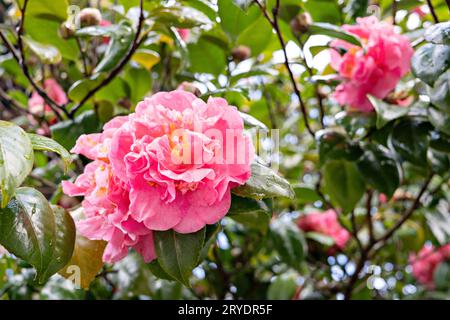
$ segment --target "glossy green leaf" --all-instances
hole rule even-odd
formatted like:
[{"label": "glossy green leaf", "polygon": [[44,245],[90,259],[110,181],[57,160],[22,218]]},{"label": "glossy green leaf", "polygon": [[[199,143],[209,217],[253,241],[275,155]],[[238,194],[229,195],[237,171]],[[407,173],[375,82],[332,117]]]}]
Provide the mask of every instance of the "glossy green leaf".
[{"label": "glossy green leaf", "polygon": [[450,171],[450,164],[449,157],[447,153],[441,152],[435,150],[429,149],[427,152],[427,158],[431,168],[433,172],[434,172],[440,175],[444,175]]},{"label": "glossy green leaf", "polygon": [[306,255],[307,249],[306,242],[302,233],[298,226],[292,221],[285,221],[281,219],[277,219],[271,223],[270,228],[271,235],[276,249],[280,257],[281,261],[285,263],[296,270],[300,270],[303,261]]},{"label": "glossy green leaf", "polygon": [[202,38],[201,38],[195,43],[189,43],[188,48],[190,59],[190,70],[195,73],[209,73],[214,75],[218,75],[222,73],[225,69],[226,63],[226,57],[224,51],[218,46]]},{"label": "glossy green leaf", "polygon": [[444,22],[432,25],[426,29],[425,34],[425,40],[429,42],[431,42],[435,44],[441,44],[450,45],[450,21],[446,21],[448,22]]},{"label": "glossy green leaf", "polygon": [[39,282],[42,283],[65,266],[70,259],[73,251],[75,238],[75,225],[71,217],[64,209],[58,208],[52,209],[43,195],[35,189],[29,188],[19,188],[16,192],[16,197],[9,203],[7,208],[0,210],[0,244],[4,246],[9,251],[34,266],[37,272]]},{"label": "glossy green leaf", "polygon": [[428,118],[431,123],[435,128],[444,133],[448,135],[450,135],[450,115],[442,111],[432,107],[427,108],[428,114]]},{"label": "glossy green leaf", "polygon": [[358,168],[367,183],[380,192],[385,194],[389,198],[392,196],[400,184],[400,169],[396,162],[394,155],[387,149],[380,145],[371,144],[364,147],[364,153],[357,163]]},{"label": "glossy green leaf", "polygon": [[272,300],[288,300],[292,299],[296,292],[297,286],[295,277],[293,276],[280,275],[274,278],[274,279],[269,286],[267,292],[267,299]]},{"label": "glossy green leaf", "polygon": [[321,201],[322,199],[315,189],[312,188],[305,185],[300,184],[298,185],[294,185],[293,187],[295,194],[295,200],[300,203],[302,204],[306,204],[313,203],[317,201]]},{"label": "glossy green leaf", "polygon": [[341,28],[335,25],[328,23],[317,22],[310,25],[308,30],[310,34],[315,34],[326,35],[335,38],[340,39],[357,46],[362,46],[360,40],[355,36],[347,32]]},{"label": "glossy green leaf", "polygon": [[326,247],[331,247],[335,245],[335,242],[333,238],[324,234],[316,232],[306,232],[305,235],[306,239],[309,239],[314,241]]},{"label": "glossy green leaf", "polygon": [[314,1],[309,1],[302,3],[303,8],[304,6],[305,11],[309,12],[315,22],[326,22],[332,24],[336,24],[341,22],[343,18],[341,13],[341,9],[338,4],[336,0],[312,0]]},{"label": "glossy green leaf", "polygon": [[72,161],[70,153],[62,146],[58,143],[52,139],[40,135],[34,134],[28,134],[34,150],[54,152],[61,156],[64,163],[65,168],[66,172]]},{"label": "glossy green leaf", "polygon": [[372,96],[368,96],[369,99],[377,114],[377,118],[376,125],[377,129],[381,129],[383,127],[388,123],[393,120],[400,118],[404,116],[408,113],[409,109],[410,108],[402,106],[389,104],[383,101]]},{"label": "glossy green leaf", "polygon": [[96,114],[92,111],[87,111],[78,116],[73,120],[67,120],[56,124],[51,127],[52,137],[55,141],[62,145],[67,151],[73,148],[78,137],[82,135],[82,134],[86,134],[98,132],[101,128],[101,124],[99,124]]},{"label": "glossy green leaf", "polygon": [[342,160],[334,160],[326,163],[323,171],[326,190],[332,202],[337,204],[342,208],[345,213],[352,211],[363,195],[365,190],[365,183],[363,178],[359,172],[355,163]]},{"label": "glossy green leaf", "polygon": [[429,44],[425,44],[416,51],[411,61],[412,67],[412,71],[415,76],[431,86],[433,86],[435,81],[450,67],[450,46],[442,45]]},{"label": "glossy green leaf", "polygon": [[225,32],[233,39],[235,39],[240,35],[241,31],[245,29],[257,19],[261,14],[259,8],[256,6],[252,6],[247,10],[245,12],[232,1],[228,0],[218,0],[218,11],[220,19],[220,24]]},{"label": "glossy green leaf", "polygon": [[245,185],[234,188],[232,191],[236,195],[247,198],[251,198],[260,200],[265,198],[282,197],[292,198],[296,195],[288,181],[281,177],[275,172],[272,169],[255,162],[251,165],[252,171],[252,175]]},{"label": "glossy green leaf", "polygon": [[444,261],[444,262],[438,264],[436,268],[433,273],[433,280],[437,290],[443,290],[441,291],[448,290],[450,287],[450,265],[449,263]]},{"label": "glossy green leaf", "polygon": [[244,120],[244,124],[249,127],[252,127],[264,130],[269,130],[267,126],[263,123],[251,115],[247,113],[241,112],[239,112],[240,115],[243,120]]},{"label": "glossy green leaf", "polygon": [[11,123],[0,120],[0,177],[1,203],[0,207],[3,208],[7,205],[14,193],[15,188],[20,186],[28,175],[29,175],[33,167],[34,156],[32,144],[26,133],[19,127]]},{"label": "glossy green leaf", "polygon": [[257,57],[269,44],[271,40],[273,35],[272,28],[265,18],[261,17],[251,24],[251,25],[241,32],[237,39],[237,44],[246,46],[250,48],[251,52],[251,56]]},{"label": "glossy green leaf", "polygon": [[440,76],[435,82],[434,87],[428,87],[428,94],[430,98],[432,104],[441,110],[450,115],[450,71],[447,71]]},{"label": "glossy green leaf", "polygon": [[94,73],[108,72],[118,65],[127,54],[131,47],[135,37],[135,33],[132,27],[126,24],[121,24],[117,31],[112,35],[110,40],[109,45],[105,53],[103,58],[94,70]]},{"label": "glossy green leaf", "polygon": [[337,160],[341,159],[350,160],[355,160],[359,158],[362,153],[360,148],[357,144],[350,141],[349,138],[340,132],[330,129],[326,129],[320,131],[316,133],[318,144],[320,161],[322,165],[328,160]]},{"label": "glossy green leaf", "polygon": [[404,120],[394,126],[393,130],[390,137],[390,143],[397,153],[405,160],[419,166],[424,167],[427,165],[426,153],[429,144],[427,134],[427,128],[422,122],[415,120]]},{"label": "glossy green leaf", "polygon": [[249,228],[258,230],[264,232],[268,229],[269,224],[271,217],[271,213],[268,207],[263,201],[246,198],[243,198],[233,195],[230,209],[226,216]]},{"label": "glossy green leaf", "polygon": [[57,48],[51,45],[46,44],[42,44],[34,40],[30,37],[23,37],[24,41],[31,51],[35,53],[44,64],[57,64],[61,62],[62,58],[61,54]]},{"label": "glossy green leaf", "polygon": [[197,265],[199,261],[200,253],[203,247],[205,239],[205,228],[195,233],[187,234],[181,234],[171,230],[154,232],[154,239],[155,249],[159,264],[165,272],[178,281],[186,286],[190,287],[189,278],[193,270]]},{"label": "glossy green leaf", "polygon": [[183,6],[173,6],[166,6],[155,9],[150,12],[150,17],[156,21],[161,23],[179,28],[192,28],[198,26],[211,24],[211,22],[207,16],[202,12],[191,7]]}]

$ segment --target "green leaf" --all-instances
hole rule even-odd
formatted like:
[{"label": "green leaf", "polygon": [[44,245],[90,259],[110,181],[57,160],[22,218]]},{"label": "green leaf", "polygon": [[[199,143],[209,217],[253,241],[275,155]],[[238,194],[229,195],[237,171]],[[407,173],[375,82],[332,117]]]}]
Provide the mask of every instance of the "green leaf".
[{"label": "green leaf", "polygon": [[448,135],[450,135],[450,115],[435,108],[431,107],[427,108],[428,114],[428,118],[431,123],[435,128],[444,133]]},{"label": "green leaf", "polygon": [[395,150],[403,159],[421,167],[426,167],[427,161],[426,153],[429,144],[427,135],[428,131],[424,123],[416,120],[411,120],[407,119],[402,121],[395,125],[390,136],[390,143]]},{"label": "green leaf", "polygon": [[304,10],[310,13],[314,21],[332,23],[337,24],[341,23],[342,19],[341,9],[338,4],[336,0],[315,0],[311,1],[303,2]]},{"label": "green leaf", "polygon": [[348,1],[347,5],[344,9],[344,10],[347,14],[350,19],[354,20],[358,17],[360,17],[368,15],[367,11],[369,2],[368,0],[352,0]]},{"label": "green leaf", "polygon": [[167,25],[173,26],[177,28],[192,28],[197,26],[206,25],[210,25],[211,22],[207,16],[202,12],[191,7],[183,6],[173,6],[168,6],[160,7],[155,9],[150,12],[150,17],[152,18],[157,22]]},{"label": "green leaf", "polygon": [[[56,1],[52,0],[28,0],[27,10],[26,13],[28,17],[38,17],[45,18],[49,20],[54,20],[62,22],[67,19],[68,0],[60,0]],[[18,5],[21,7],[23,6],[24,0],[17,0]]]},{"label": "green leaf", "polygon": [[239,113],[242,119],[244,120],[244,124],[249,127],[259,128],[260,129],[269,131],[267,130],[269,130],[267,126],[263,123],[254,117],[247,113],[241,112],[239,110]]},{"label": "green leaf", "polygon": [[293,187],[295,194],[295,200],[299,202],[301,204],[308,204],[313,203],[317,201],[321,201],[322,199],[315,189],[312,188],[305,185],[299,184],[301,185],[297,185],[293,186]]},{"label": "green leaf", "polygon": [[251,198],[260,200],[265,198],[280,197],[294,198],[295,194],[291,186],[288,181],[281,177],[271,169],[255,162],[251,165],[252,171],[252,175],[245,185],[234,188],[232,191],[236,195],[247,198]]},{"label": "green leaf", "polygon": [[444,261],[444,262],[439,263],[435,270],[434,271],[433,276],[434,284],[436,285],[436,289],[441,291],[448,290],[450,286],[450,264]]},{"label": "green leaf", "polygon": [[404,116],[408,113],[409,109],[410,108],[402,106],[389,104],[383,101],[372,96],[368,96],[369,99],[377,114],[377,118],[376,125],[377,129],[381,129],[383,127],[388,123],[393,120],[400,118]]},{"label": "green leaf", "polygon": [[133,41],[135,37],[135,33],[132,27],[126,24],[121,24],[117,31],[112,35],[107,49],[105,53],[103,58],[94,70],[94,73],[108,72],[118,65],[120,62],[126,55],[130,49],[132,45]]},{"label": "green leaf", "polygon": [[81,37],[110,37],[115,35],[116,33],[121,31],[121,25],[112,25],[108,26],[91,26],[82,28],[77,30],[75,34],[76,36]]},{"label": "green leaf", "polygon": [[323,164],[328,160],[336,160],[340,159],[351,160],[355,160],[359,158],[362,152],[360,148],[357,144],[350,141],[347,136],[337,131],[330,129],[325,129],[317,132],[316,136],[317,138],[319,151],[320,163]]},{"label": "green leaf", "polygon": [[163,270],[172,277],[184,285],[190,288],[189,278],[193,269],[198,265],[200,253],[203,247],[205,239],[205,228],[195,233],[187,234],[181,234],[171,230],[154,232],[154,244],[159,263]]},{"label": "green leaf", "polygon": [[0,210],[0,243],[10,252],[34,266],[37,272],[39,282],[42,283],[65,266],[70,259],[73,251],[75,238],[75,225],[71,217],[64,209],[58,208],[52,209],[43,195],[37,190],[30,188],[19,188],[16,192],[16,198],[11,201],[5,209]]},{"label": "green leaf", "polygon": [[35,53],[44,64],[57,64],[61,62],[62,58],[61,54],[57,48],[51,45],[46,44],[42,44],[36,41],[29,37],[24,37],[23,39],[25,43],[29,48],[29,49]]},{"label": "green leaf", "polygon": [[130,98],[134,104],[138,103],[138,102],[143,100],[143,99],[151,90],[152,84],[152,80],[151,73],[141,68],[137,68],[131,67],[126,71],[125,80],[129,87],[131,92],[130,94]]},{"label": "green leaf", "polygon": [[337,204],[342,208],[344,213],[352,211],[363,195],[365,190],[365,183],[357,168],[356,164],[342,160],[334,160],[326,163],[324,167],[324,179],[326,191],[330,197],[331,201]]},{"label": "green leaf", "polygon": [[220,24],[225,32],[233,39],[235,39],[241,34],[242,30],[244,30],[258,18],[261,14],[259,9],[257,6],[253,6],[248,9],[245,12],[232,1],[228,0],[218,0],[218,11],[220,19]]},{"label": "green leaf", "polygon": [[411,60],[413,74],[427,84],[433,86],[435,81],[439,78],[440,75],[446,71],[450,66],[450,46],[444,45],[437,45],[428,43],[419,48],[415,53]]},{"label": "green leaf", "polygon": [[300,270],[307,251],[307,245],[302,232],[293,221],[286,221],[281,219],[277,219],[271,223],[270,228],[272,238],[276,249],[280,257],[281,261],[285,263],[296,270]]},{"label": "green leaf", "polygon": [[[77,232],[73,253],[68,263],[59,272],[60,275],[75,282],[79,281],[80,287],[87,290],[94,279],[104,265],[102,257],[107,243],[105,241],[97,240],[91,240],[82,236]],[[78,221],[84,218],[83,208],[77,210],[72,212],[72,216],[75,221]]]},{"label": "green leaf", "polygon": [[274,279],[269,286],[267,290],[267,300],[288,300],[292,299],[296,292],[297,286],[295,277],[293,276],[280,275],[274,278]]},{"label": "green leaf", "polygon": [[78,137],[84,134],[94,133],[99,131],[101,127],[96,116],[95,112],[91,110],[84,113],[78,116],[73,120],[68,120],[58,123],[50,128],[52,133],[52,138],[60,144],[67,150],[69,150],[73,148]]},{"label": "green leaf", "polygon": [[252,56],[257,56],[268,46],[271,41],[273,35],[272,28],[265,18],[261,17],[251,24],[251,25],[241,32],[237,39],[237,45],[244,45],[250,48]]},{"label": "green leaf", "polygon": [[427,152],[427,158],[431,168],[432,168],[433,172],[434,172],[440,175],[444,175],[449,172],[450,168],[450,163],[448,155],[445,153],[430,149]]},{"label": "green leaf", "polygon": [[329,236],[325,235],[321,233],[315,232],[309,232],[305,233],[305,235],[306,238],[314,241],[326,247],[331,247],[335,245],[335,242],[333,238]]},{"label": "green leaf", "polygon": [[52,139],[40,135],[34,134],[28,134],[34,150],[54,152],[61,156],[64,163],[66,173],[72,161],[70,153],[62,146],[58,143]]},{"label": "green leaf", "polygon": [[268,229],[269,223],[272,215],[268,207],[263,201],[246,198],[243,198],[233,195],[230,209],[227,214],[227,218],[228,217],[247,227],[258,230],[264,232]]},{"label": "green leaf", "polygon": [[201,38],[195,43],[189,43],[188,48],[190,59],[190,70],[195,73],[209,73],[214,75],[218,75],[222,73],[225,68],[226,64],[226,57],[224,51],[218,46],[202,38]]},{"label": "green leaf", "polygon": [[429,42],[431,42],[435,44],[441,44],[450,45],[450,21],[446,21],[448,22],[444,22],[432,25],[425,30],[425,40]]},{"label": "green leaf", "polygon": [[380,145],[375,145],[372,144],[365,146],[363,156],[358,160],[357,165],[359,170],[364,177],[368,184],[380,192],[383,193],[390,198],[394,193],[400,184],[400,171],[393,155],[389,150]]},{"label": "green leaf", "polygon": [[430,98],[432,104],[441,110],[450,115],[450,71],[447,71],[440,76],[435,82],[434,87],[428,87],[428,94]]},{"label": "green leaf", "polygon": [[0,208],[5,208],[14,193],[14,189],[22,184],[25,179],[31,172],[33,167],[34,157],[33,148],[30,140],[26,133],[19,127],[11,123],[0,120],[0,178],[1,200]]},{"label": "green leaf", "polygon": [[160,279],[163,279],[171,281],[175,281],[175,279],[166,272],[164,270],[160,265],[157,259],[155,259],[148,264],[148,266],[153,275]]},{"label": "green leaf", "polygon": [[248,9],[248,7],[252,4],[253,0],[232,0],[233,2],[234,3],[243,10],[246,11],[244,10]]},{"label": "green leaf", "polygon": [[72,84],[73,85],[69,88],[68,95],[71,100],[75,102],[79,102],[82,101],[89,92],[91,90],[99,85],[105,78],[105,74],[97,74],[89,78],[87,78],[79,80]]},{"label": "green leaf", "polygon": [[337,26],[333,25],[329,23],[321,23],[317,22],[310,25],[308,30],[310,34],[317,35],[315,34],[326,35],[335,38],[343,40],[347,42],[358,46],[362,46],[360,40],[355,36],[347,32],[341,28]]}]

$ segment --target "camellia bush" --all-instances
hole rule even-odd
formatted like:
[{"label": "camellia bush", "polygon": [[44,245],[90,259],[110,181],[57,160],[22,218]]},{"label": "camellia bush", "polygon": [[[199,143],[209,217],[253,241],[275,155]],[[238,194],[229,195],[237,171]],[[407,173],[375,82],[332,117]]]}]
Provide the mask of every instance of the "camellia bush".
[{"label": "camellia bush", "polygon": [[0,0],[0,299],[450,299],[450,160],[450,3],[443,0],[98,0]]}]

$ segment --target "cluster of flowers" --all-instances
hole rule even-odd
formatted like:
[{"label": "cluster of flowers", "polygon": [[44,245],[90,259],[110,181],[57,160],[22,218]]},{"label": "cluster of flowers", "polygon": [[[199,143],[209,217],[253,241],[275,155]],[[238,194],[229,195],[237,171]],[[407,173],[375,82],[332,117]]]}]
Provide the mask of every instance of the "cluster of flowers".
[{"label": "cluster of flowers", "polygon": [[401,78],[410,71],[410,63],[413,53],[412,46],[406,37],[395,33],[393,25],[380,21],[374,16],[357,19],[357,25],[343,25],[343,29],[361,39],[362,47],[357,46],[341,40],[334,40],[331,44],[331,66],[336,70],[343,81],[336,89],[333,97],[342,105],[347,105],[354,109],[364,112],[372,111],[373,107],[366,95],[371,95],[382,100],[394,89]]},{"label": "cluster of flowers", "polygon": [[229,106],[225,100],[220,98],[210,98],[206,103],[187,91],[159,92],[138,104],[135,113],[114,119],[105,125],[102,133],[81,136],[72,151],[93,160],[75,182],[63,182],[63,191],[70,196],[84,196],[82,204],[86,218],[77,224],[78,232],[90,239],[108,241],[103,260],[109,262],[115,262],[125,257],[129,248],[133,248],[142,255],[147,262],[155,258],[152,232],[172,229],[181,233],[190,233],[198,231],[206,225],[216,223],[228,212],[231,202],[231,188],[245,183],[251,175],[250,166],[254,156],[254,149],[249,137],[243,135],[243,121],[235,107]]},{"label": "cluster of flowers", "polygon": [[416,278],[418,282],[426,286],[430,290],[434,289],[435,285],[434,280],[434,273],[440,264],[450,259],[450,243],[441,247],[437,248],[431,245],[427,245],[422,248],[417,255],[410,255],[410,262],[412,266],[412,275]]},{"label": "cluster of flowers", "polygon": [[328,236],[333,239],[335,244],[335,248],[340,249],[344,249],[347,242],[350,238],[350,233],[340,225],[337,215],[335,211],[330,209],[324,212],[319,212],[310,214],[303,216],[298,220],[298,224],[299,228],[306,232],[310,232],[311,231],[320,233],[324,235]]}]

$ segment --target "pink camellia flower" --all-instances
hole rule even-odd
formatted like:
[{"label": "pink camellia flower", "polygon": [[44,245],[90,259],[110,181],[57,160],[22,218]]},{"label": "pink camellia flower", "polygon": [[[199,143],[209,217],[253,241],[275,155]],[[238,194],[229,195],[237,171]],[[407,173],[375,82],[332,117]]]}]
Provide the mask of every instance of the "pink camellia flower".
[{"label": "pink camellia flower", "polygon": [[[46,104],[44,98],[40,96],[38,92],[34,91],[32,95],[28,102],[29,111],[34,114],[42,114],[43,111],[51,124],[53,122],[56,120],[56,117],[48,104]],[[64,91],[60,85],[53,79],[45,79],[43,89],[51,99],[60,105],[64,105],[69,101]]]},{"label": "pink camellia flower", "polygon": [[[344,25],[343,29],[361,39],[363,48],[341,40],[334,40],[331,44],[331,65],[339,74],[343,81],[336,89],[333,97],[342,105],[347,105],[354,109],[365,112],[371,112],[373,108],[366,95],[371,95],[380,99],[385,98],[396,86],[399,81],[410,69],[410,60],[413,54],[413,50],[407,38],[394,32],[393,26],[385,22],[381,22],[374,16],[357,19],[357,25]],[[346,53],[341,54],[342,50]]]},{"label": "pink camellia flower", "polygon": [[418,255],[412,254],[409,259],[412,266],[412,273],[418,282],[426,286],[430,290],[434,289],[435,285],[434,280],[434,273],[440,263],[450,258],[450,244],[447,244],[439,248],[436,248],[431,245],[426,245],[419,251]]},{"label": "pink camellia flower", "polygon": [[182,40],[186,42],[189,38],[190,34],[190,30],[189,29],[179,28],[181,29],[177,29],[178,33],[180,36]]},{"label": "pink camellia flower", "polygon": [[341,249],[345,248],[345,246],[350,237],[350,233],[339,224],[336,212],[330,209],[324,212],[319,212],[306,215],[301,217],[298,222],[298,226],[305,232],[309,232],[311,231],[321,233],[330,237],[333,239],[337,248]]},{"label": "pink camellia flower", "polygon": [[85,171],[74,183],[63,182],[63,191],[72,196],[84,196],[83,206],[87,217],[76,225],[80,233],[91,239],[102,239],[109,242],[104,255],[104,261],[114,262],[123,258],[130,247],[135,248],[148,262],[155,257],[153,246],[152,231],[174,230],[180,233],[190,233],[198,231],[206,225],[218,222],[228,212],[231,202],[231,188],[245,183],[251,175],[250,166],[254,156],[254,150],[249,138],[243,135],[243,122],[236,108],[229,106],[225,100],[220,98],[210,98],[207,103],[188,92],[180,91],[158,93],[138,104],[136,112],[126,117],[115,118],[105,126],[102,133],[81,136],[72,151],[95,161],[86,166]]},{"label": "pink camellia flower", "polygon": [[[102,19],[100,23],[100,26],[104,27],[108,27],[112,25],[113,24],[109,21],[104,19]],[[103,45],[104,44],[108,44],[110,40],[110,39],[111,38],[106,36],[102,38]]]}]

